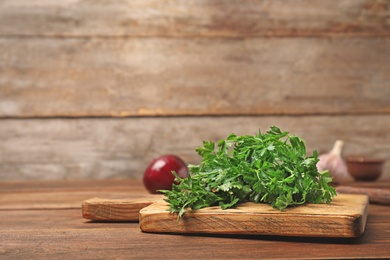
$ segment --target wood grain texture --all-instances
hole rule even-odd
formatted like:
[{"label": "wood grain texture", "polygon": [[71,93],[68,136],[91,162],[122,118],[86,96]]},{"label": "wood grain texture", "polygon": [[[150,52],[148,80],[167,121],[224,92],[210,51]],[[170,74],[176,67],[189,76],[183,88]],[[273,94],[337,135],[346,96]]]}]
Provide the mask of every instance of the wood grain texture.
[{"label": "wood grain texture", "polygon": [[[79,192],[80,190],[87,192],[103,191],[113,193],[117,192],[130,193],[128,192],[135,193],[138,197],[142,194],[147,194],[147,190],[143,187],[143,181],[140,177],[139,179],[108,179],[103,181],[90,179],[80,180],[48,180],[44,181],[40,180],[21,180],[3,181],[1,186],[0,193],[6,193],[11,192],[20,194],[40,192],[44,192],[48,193],[53,192]],[[94,193],[96,197],[98,194]]]},{"label": "wood grain texture", "polygon": [[194,211],[187,211],[183,217],[178,221],[177,215],[169,213],[169,208],[167,202],[156,202],[140,210],[139,214],[140,218],[139,221],[141,230],[145,232],[158,233],[200,233],[223,234],[248,234],[294,236],[321,237],[358,237],[364,233],[367,217],[368,195],[359,195],[341,194],[332,200],[332,204],[309,204],[287,209],[283,211],[276,210],[267,204],[249,202],[238,205],[231,209],[223,210],[218,206],[205,208]]},{"label": "wood grain texture", "polygon": [[[81,196],[79,202],[79,209],[64,209],[61,204],[67,202],[58,197],[57,209],[1,210],[0,219],[1,240],[0,251],[0,258],[11,259],[93,259],[101,258],[108,259],[146,259],[248,259],[252,258],[275,259],[312,259],[316,258],[331,259],[349,258],[362,259],[366,258],[377,259],[390,257],[387,246],[390,241],[390,221],[389,217],[390,207],[375,205],[370,205],[366,228],[362,236],[350,239],[290,237],[251,235],[183,235],[153,234],[141,232],[138,223],[120,223],[92,222],[81,218]],[[75,181],[1,181],[0,197],[7,193],[26,192],[24,198],[28,198],[29,191],[36,192],[41,189],[49,195],[64,191],[82,192],[88,190],[97,194],[122,190],[127,186],[131,190],[141,191],[142,184],[141,180],[103,180]],[[360,183],[365,186],[389,188],[389,182],[382,181],[373,183]],[[46,196],[36,201],[21,201],[23,205],[39,204]]]},{"label": "wood grain texture", "polygon": [[43,181],[29,180],[28,182],[18,181],[12,181],[6,182],[2,181],[0,192],[0,210],[22,210],[65,209],[82,209],[83,202],[95,197],[100,197],[110,199],[126,198],[131,201],[138,201],[143,200],[149,201],[151,196],[144,186],[141,179],[104,180],[104,182],[97,180],[85,179],[87,180],[79,180],[65,181],[53,180],[42,182]]},{"label": "wood grain texture", "polygon": [[153,36],[176,37],[227,37],[270,36],[275,37],[298,36],[343,36],[390,36],[388,19],[390,12],[388,0],[341,0],[334,2],[315,0],[301,0],[297,1],[279,0],[241,0],[227,1],[219,0],[201,1],[193,0],[184,2],[177,0],[162,1],[144,0],[91,1],[75,0],[50,1],[38,0],[2,0],[0,4],[0,35],[11,36],[79,37],[90,36],[125,36],[148,37]]},{"label": "wood grain texture", "polygon": [[[155,1],[151,0],[69,0],[57,1],[35,0],[1,0],[0,8],[0,180],[39,179],[87,179],[140,177],[150,159],[164,153],[177,153],[189,162],[198,162],[194,150],[203,140],[224,138],[229,132],[254,133],[260,128],[276,125],[288,128],[307,139],[310,149],[328,150],[335,138],[344,138],[349,144],[345,153],[361,153],[390,159],[390,152],[386,144],[389,140],[390,90],[390,28],[388,20],[390,13],[390,2],[386,0],[341,0],[337,1],[307,0],[290,1],[286,0],[191,0],[184,2],[176,0]],[[389,174],[390,164],[385,164],[385,175]],[[116,121],[111,117],[124,119]]]},{"label": "wood grain texture", "polygon": [[370,203],[382,204],[383,205],[389,205],[390,207],[390,190],[387,189],[373,188],[354,187],[348,186],[340,186],[338,187],[337,188],[337,193],[345,194],[365,194],[369,196],[369,199]]},{"label": "wood grain texture", "polygon": [[[98,197],[86,200],[82,203],[82,216],[87,219],[99,221],[110,221],[114,222],[123,221],[129,221],[138,222],[140,210],[156,202],[163,202],[164,196],[155,195],[147,196],[143,196],[132,198],[127,198],[123,197]],[[336,190],[338,194],[362,194],[367,195],[370,203],[390,206],[390,190],[377,188],[371,188],[347,186],[338,186]],[[240,214],[244,214],[248,210],[260,213],[266,213],[270,210],[262,208],[257,208],[257,205],[251,205],[247,207],[245,205],[239,213]],[[358,223],[355,221],[348,224],[347,229],[351,236],[351,230],[359,230],[356,232],[361,232],[363,231],[362,227],[351,227]],[[164,203],[151,207],[155,212],[166,213],[165,205]],[[157,221],[152,223],[150,229],[156,228],[160,230],[165,228],[169,229],[171,227],[161,227],[161,222]],[[217,214],[217,219],[223,216],[219,216],[220,211],[211,210],[210,214]],[[189,221],[184,220],[184,225],[191,225]],[[344,211],[345,207],[343,209],[336,212],[351,213]],[[341,208],[337,207],[338,208],[329,208],[333,210],[338,210]],[[247,232],[243,229],[236,232]],[[356,201],[351,201],[352,205],[356,203]],[[228,226],[232,225],[228,221]],[[207,216],[206,221],[210,218]],[[299,209],[298,213],[302,213]],[[225,214],[223,210],[221,214]],[[230,212],[226,212],[226,214],[230,214]],[[182,225],[179,229],[182,227],[187,231]],[[295,211],[291,213],[294,215]],[[167,217],[165,214],[163,218]],[[233,213],[236,213],[235,209]],[[358,224],[362,224],[360,221]],[[214,217],[212,220],[215,221]],[[216,229],[218,230],[219,225]],[[203,222],[201,226],[203,227]]]},{"label": "wood grain texture", "polygon": [[[205,140],[217,141],[226,137],[233,132],[239,135],[257,133],[259,129],[266,131],[273,125],[277,125],[283,130],[299,136],[305,140],[308,152],[315,150],[321,152],[330,151],[335,140],[342,139],[345,143],[344,155],[362,154],[386,159],[390,158],[390,132],[390,117],[386,115],[367,115],[363,116],[301,116],[297,117],[277,116],[258,117],[254,116],[238,117],[168,117],[150,118],[62,119],[0,119],[0,180],[41,179],[83,179],[140,178],[150,161],[154,158],[164,154],[174,153],[183,158],[186,163],[199,163],[200,158],[194,150]],[[383,179],[390,174],[388,161],[384,167]]]},{"label": "wood grain texture", "polygon": [[[386,246],[390,239],[387,231],[390,227],[390,223],[385,223],[386,216],[382,216],[380,223],[368,222],[365,233],[358,238],[352,239],[322,238],[259,236],[261,235],[242,236],[212,235],[206,236],[154,234],[141,232],[138,223],[99,223],[87,221],[80,216],[80,209],[69,209],[67,210],[48,210],[2,211],[0,215],[2,236],[0,256],[6,259],[41,259],[45,258],[58,259],[95,259],[99,258],[154,259],[247,259],[260,257],[264,259],[316,259],[321,258],[325,259],[344,258],[354,259],[370,258],[374,259],[389,258],[390,254]],[[381,212],[389,213],[388,207],[380,206],[370,207],[370,214],[375,216]]]},{"label": "wood grain texture", "polygon": [[159,200],[163,200],[163,196],[155,195],[156,196],[151,196],[132,198],[119,197],[117,198],[106,198],[108,197],[101,198],[97,197],[93,198],[83,201],[82,206],[82,214],[83,218],[98,221],[111,221],[115,222],[120,221],[128,221],[139,222],[139,211],[144,208],[154,203]]},{"label": "wood grain texture", "polygon": [[80,117],[99,116],[103,117],[197,115],[273,115],[350,114],[390,114],[390,38],[356,39],[281,38],[260,38],[225,40],[205,39],[168,39],[160,38],[98,39],[94,38],[72,39],[68,38],[52,39],[32,38],[26,39],[0,38],[0,99],[0,117]]},{"label": "wood grain texture", "polygon": [[[0,199],[0,210],[9,210],[32,209],[36,210],[43,209],[79,209],[83,204],[82,214],[84,218],[92,220],[119,220],[138,221],[138,213],[141,208],[151,204],[154,200],[151,199],[142,183],[139,188],[143,191],[135,194],[134,191],[97,191],[66,191],[34,192],[28,191],[28,198],[25,193],[14,192],[1,194]],[[90,199],[96,196],[105,198],[103,202],[99,199],[99,203]],[[122,200],[126,197],[126,201]],[[101,206],[102,202],[105,205]],[[108,206],[111,209],[107,210]]]}]

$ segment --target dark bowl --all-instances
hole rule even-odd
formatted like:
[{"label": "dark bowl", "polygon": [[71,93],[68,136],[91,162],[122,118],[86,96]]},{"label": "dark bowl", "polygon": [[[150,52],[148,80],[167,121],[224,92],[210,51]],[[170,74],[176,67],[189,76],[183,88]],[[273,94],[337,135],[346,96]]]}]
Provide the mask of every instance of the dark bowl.
[{"label": "dark bowl", "polygon": [[346,160],[347,168],[349,173],[355,180],[360,181],[374,181],[378,179],[381,175],[383,171],[383,167],[385,160],[381,159],[358,156],[359,157],[347,157]]}]

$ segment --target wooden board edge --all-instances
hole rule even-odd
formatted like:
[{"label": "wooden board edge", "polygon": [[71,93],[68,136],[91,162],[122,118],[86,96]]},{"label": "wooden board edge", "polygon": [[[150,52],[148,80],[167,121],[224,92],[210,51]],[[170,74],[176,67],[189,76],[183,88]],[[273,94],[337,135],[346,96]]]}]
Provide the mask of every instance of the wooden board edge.
[{"label": "wooden board edge", "polygon": [[[152,204],[140,210],[139,215],[140,230],[147,233],[188,233],[211,234],[225,234],[258,235],[290,236],[307,237],[349,238],[355,238],[360,236],[364,233],[367,220],[368,210],[368,196],[364,195],[354,195],[360,198],[361,205],[354,214],[322,215],[298,214],[275,214],[252,212],[246,216],[239,213],[235,213],[230,210],[220,211],[218,215],[213,214],[217,207],[211,207],[209,211],[204,212],[196,211],[189,211],[179,222],[177,219],[177,214],[171,214],[167,209],[163,212],[154,210],[159,207],[165,203],[157,202]],[[158,222],[158,227],[152,224]]]}]

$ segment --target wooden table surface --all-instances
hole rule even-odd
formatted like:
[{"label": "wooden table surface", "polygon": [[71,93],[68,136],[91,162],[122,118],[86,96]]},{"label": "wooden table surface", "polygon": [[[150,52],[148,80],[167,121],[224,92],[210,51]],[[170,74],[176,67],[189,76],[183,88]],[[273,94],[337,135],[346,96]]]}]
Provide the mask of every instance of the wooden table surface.
[{"label": "wooden table surface", "polygon": [[[138,223],[113,223],[91,222],[81,217],[81,205],[84,200],[98,196],[110,196],[133,197],[147,194],[140,180],[101,180],[99,181],[36,181],[0,182],[0,259],[80,259],[161,258],[168,259],[177,258],[184,259],[199,258],[203,259],[246,258],[338,258],[390,258],[390,206],[386,206],[370,204],[366,231],[361,237],[354,239],[335,239],[262,236],[212,235],[180,235],[144,233],[140,231]],[[360,186],[390,188],[390,180],[371,183],[361,183]]]}]

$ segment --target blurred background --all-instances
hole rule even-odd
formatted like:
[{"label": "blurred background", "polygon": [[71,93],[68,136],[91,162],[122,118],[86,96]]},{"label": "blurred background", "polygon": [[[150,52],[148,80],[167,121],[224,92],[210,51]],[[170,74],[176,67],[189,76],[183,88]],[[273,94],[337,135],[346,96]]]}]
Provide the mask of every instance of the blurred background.
[{"label": "blurred background", "polygon": [[[141,178],[150,160],[164,154],[176,154],[188,163],[199,163],[199,157],[194,150],[205,140],[218,141],[231,133],[242,134],[255,134],[258,130],[265,131],[274,125],[304,139],[310,154],[314,150],[321,152],[329,151],[337,139],[345,141],[343,156],[360,155],[390,160],[390,0],[342,0],[334,1],[312,0],[114,0],[0,0],[0,180],[13,180]],[[390,164],[386,161],[383,178],[390,177]]]}]

